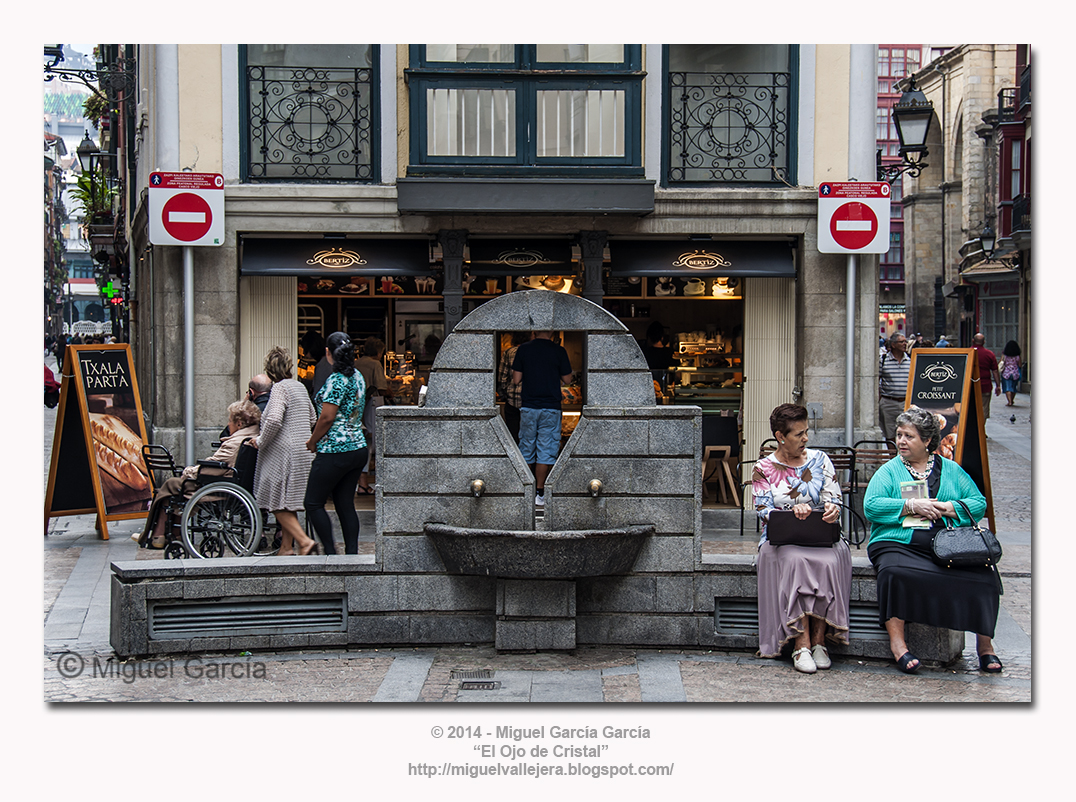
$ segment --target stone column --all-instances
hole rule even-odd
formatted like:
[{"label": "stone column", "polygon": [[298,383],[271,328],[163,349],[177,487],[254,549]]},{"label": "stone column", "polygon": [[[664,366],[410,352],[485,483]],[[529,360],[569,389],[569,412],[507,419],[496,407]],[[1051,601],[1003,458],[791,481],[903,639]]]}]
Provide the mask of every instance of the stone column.
[{"label": "stone column", "polygon": [[443,289],[444,307],[444,336],[448,336],[463,317],[463,300],[462,267],[468,231],[460,229],[453,230],[439,230],[438,239],[442,249],[444,268],[444,285]]},{"label": "stone column", "polygon": [[602,274],[604,250],[607,240],[607,231],[580,231],[579,238],[584,283],[581,296],[601,306],[603,297]]}]

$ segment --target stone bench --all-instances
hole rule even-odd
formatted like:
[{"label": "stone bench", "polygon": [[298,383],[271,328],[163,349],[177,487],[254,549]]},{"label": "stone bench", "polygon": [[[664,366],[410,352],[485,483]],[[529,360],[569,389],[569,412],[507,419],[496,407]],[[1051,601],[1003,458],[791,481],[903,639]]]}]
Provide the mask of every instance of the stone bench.
[{"label": "stone bench", "polygon": [[[757,650],[757,583],[751,555],[706,555],[695,571],[676,574],[639,573],[572,580],[531,580],[425,573],[387,573],[371,555],[113,562],[111,644],[120,656],[300,648],[494,643],[500,650],[566,650],[583,644],[652,648],[709,648]],[[851,644],[833,648],[833,654],[889,659],[887,633],[877,625],[874,571],[865,557],[853,557]],[[910,648],[924,661],[948,663],[959,657],[965,634],[908,624],[907,637]]]}]

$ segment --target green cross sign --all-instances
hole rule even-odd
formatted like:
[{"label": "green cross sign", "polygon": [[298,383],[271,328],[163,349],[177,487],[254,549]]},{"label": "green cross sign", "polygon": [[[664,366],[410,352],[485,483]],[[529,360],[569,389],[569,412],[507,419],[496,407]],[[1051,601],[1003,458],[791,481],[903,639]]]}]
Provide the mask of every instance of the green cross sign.
[{"label": "green cross sign", "polygon": [[107,285],[102,289],[102,293],[106,295],[110,299],[115,297],[120,293],[120,289],[113,287],[112,281],[109,281]]}]

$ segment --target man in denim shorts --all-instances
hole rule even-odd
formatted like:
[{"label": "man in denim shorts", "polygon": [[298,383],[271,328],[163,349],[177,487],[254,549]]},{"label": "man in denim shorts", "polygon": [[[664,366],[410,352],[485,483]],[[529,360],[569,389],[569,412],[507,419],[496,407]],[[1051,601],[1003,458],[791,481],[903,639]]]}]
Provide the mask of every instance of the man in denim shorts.
[{"label": "man in denim shorts", "polygon": [[519,443],[522,456],[534,472],[536,487],[536,506],[544,505],[544,482],[557,457],[560,443],[561,417],[561,385],[570,382],[572,370],[566,350],[560,345],[552,341],[553,331],[534,332],[534,339],[519,346],[512,365],[513,382],[521,384],[521,399]]}]

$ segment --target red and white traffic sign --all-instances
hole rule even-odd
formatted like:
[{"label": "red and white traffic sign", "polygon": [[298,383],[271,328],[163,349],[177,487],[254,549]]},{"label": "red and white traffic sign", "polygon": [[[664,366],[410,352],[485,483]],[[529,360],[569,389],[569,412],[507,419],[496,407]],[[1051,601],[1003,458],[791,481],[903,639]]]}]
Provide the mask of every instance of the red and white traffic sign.
[{"label": "red and white traffic sign", "polygon": [[889,251],[890,185],[884,182],[828,182],[820,185],[818,208],[818,250],[822,253],[856,253],[881,254]]},{"label": "red and white traffic sign", "polygon": [[170,172],[152,172],[150,176],[148,196],[149,204],[149,241],[155,245],[216,246],[223,244],[225,236],[224,215],[224,183],[222,175],[214,173]]}]

